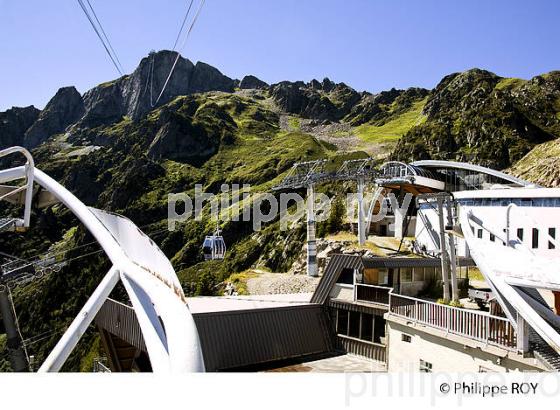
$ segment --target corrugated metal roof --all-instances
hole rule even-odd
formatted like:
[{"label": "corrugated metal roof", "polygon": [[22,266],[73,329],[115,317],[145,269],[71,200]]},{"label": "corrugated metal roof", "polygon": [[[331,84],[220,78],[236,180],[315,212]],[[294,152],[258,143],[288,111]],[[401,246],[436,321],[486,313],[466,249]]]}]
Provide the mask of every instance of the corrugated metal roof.
[{"label": "corrugated metal roof", "polygon": [[[201,313],[192,314],[198,330],[207,371],[225,370],[269,362],[329,352],[333,350],[333,334],[328,319],[326,306],[308,304],[307,305],[285,306],[270,308]],[[116,335],[136,347],[141,346],[142,350],[146,351],[133,308],[108,299],[96,317],[96,325]]]},{"label": "corrugated metal roof", "polygon": [[[441,258],[418,258],[396,257],[375,257],[373,258],[362,258],[362,263],[365,268],[393,268],[416,267],[441,267]],[[457,258],[457,266],[476,266],[472,258]]]},{"label": "corrugated metal roof", "polygon": [[100,327],[108,331],[121,339],[126,341],[132,345],[146,352],[147,350],[142,336],[141,329],[133,309],[131,307],[111,299],[107,299],[96,316],[95,323]]},{"label": "corrugated metal roof", "polygon": [[332,288],[338,279],[342,270],[346,268],[358,269],[363,267],[361,256],[357,255],[334,254],[331,258],[310,301],[312,303],[324,304],[325,303]]},{"label": "corrugated metal roof", "polygon": [[201,341],[205,363],[208,370],[224,370],[314,354],[325,353],[333,350],[332,334],[325,308],[319,305],[306,305],[241,311],[203,313],[194,315]]}]

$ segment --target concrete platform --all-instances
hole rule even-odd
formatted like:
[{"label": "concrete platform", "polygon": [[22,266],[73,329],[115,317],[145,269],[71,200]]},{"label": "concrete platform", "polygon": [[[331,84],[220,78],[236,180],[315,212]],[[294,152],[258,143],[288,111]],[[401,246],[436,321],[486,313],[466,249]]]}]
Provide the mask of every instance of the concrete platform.
[{"label": "concrete platform", "polygon": [[267,370],[267,372],[305,372],[328,373],[365,373],[386,372],[386,364],[349,354],[345,354],[337,356],[301,363],[286,366],[274,369]]}]

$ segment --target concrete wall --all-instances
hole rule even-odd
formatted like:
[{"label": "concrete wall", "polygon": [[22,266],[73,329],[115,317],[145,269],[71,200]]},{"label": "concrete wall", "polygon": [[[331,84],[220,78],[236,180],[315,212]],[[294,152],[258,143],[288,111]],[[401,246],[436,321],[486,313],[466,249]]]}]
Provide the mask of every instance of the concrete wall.
[{"label": "concrete wall", "polygon": [[[382,226],[386,226],[385,232],[387,237],[394,237],[395,234],[394,228],[395,217],[392,215],[387,215],[382,221],[376,222],[371,222],[369,234],[374,235],[381,236],[383,231]],[[416,216],[412,216],[410,220],[408,227],[405,233],[405,236],[410,237],[415,235],[416,225]],[[406,219],[405,222],[406,225]]]},{"label": "concrete wall", "polygon": [[422,281],[414,281],[412,282],[405,282],[400,284],[400,288],[398,293],[403,295],[408,296],[416,297],[424,287],[426,282]]},{"label": "concrete wall", "polygon": [[[469,372],[492,371],[503,372],[515,370],[524,371],[532,371],[543,370],[534,359],[524,359],[515,353],[494,347],[481,348],[482,344],[474,341],[471,343],[465,342],[465,338],[452,335],[448,335],[435,329],[428,332],[422,330],[431,329],[423,326],[409,326],[396,320],[392,320],[389,315],[387,322],[388,350],[388,371],[395,372],[418,372],[420,367],[420,360],[432,363],[432,372]],[[403,333],[411,337],[411,343],[402,340]]]},{"label": "concrete wall", "polygon": [[352,303],[354,300],[354,285],[336,283],[333,287],[329,295],[332,299],[336,299],[346,301]]}]

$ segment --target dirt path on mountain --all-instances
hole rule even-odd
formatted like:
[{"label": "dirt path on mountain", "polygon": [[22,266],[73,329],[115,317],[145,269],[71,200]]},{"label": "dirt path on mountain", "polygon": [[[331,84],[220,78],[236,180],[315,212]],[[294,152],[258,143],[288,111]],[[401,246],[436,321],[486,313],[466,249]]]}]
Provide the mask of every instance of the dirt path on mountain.
[{"label": "dirt path on mountain", "polygon": [[315,278],[304,275],[298,275],[282,273],[273,273],[256,270],[253,271],[260,274],[258,277],[248,279],[247,284],[247,292],[252,295],[277,294],[302,293],[313,292],[319,281],[319,278]]}]

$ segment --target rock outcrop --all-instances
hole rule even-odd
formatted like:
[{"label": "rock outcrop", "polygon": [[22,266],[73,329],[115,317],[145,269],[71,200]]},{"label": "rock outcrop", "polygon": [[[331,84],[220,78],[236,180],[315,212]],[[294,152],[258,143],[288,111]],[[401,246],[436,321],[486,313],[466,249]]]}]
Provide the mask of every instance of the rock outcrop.
[{"label": "rock outcrop", "polygon": [[503,78],[484,70],[475,69],[445,76],[432,92],[424,108],[426,119],[424,123],[414,127],[400,140],[393,154],[393,158],[402,160],[439,159],[465,161],[500,169],[507,168],[519,160],[536,145],[554,139],[560,135],[560,75],[556,72],[537,77],[529,81]]},{"label": "rock outcrop", "polygon": [[[233,140],[233,134],[237,126],[234,120],[221,108],[212,104],[208,104],[203,107],[200,107],[192,117],[184,112],[189,110],[172,111],[165,106],[161,111],[158,121],[159,128],[147,150],[148,157],[155,160],[166,159],[179,160],[195,164],[203,161],[216,153],[221,143],[230,144]],[[212,121],[205,121],[207,117],[211,117]]]},{"label": "rock outcrop", "polygon": [[23,145],[23,142],[25,133],[39,117],[40,111],[32,105],[27,107],[13,107],[4,112],[0,112],[0,149],[16,145]]},{"label": "rock outcrop", "polygon": [[27,131],[24,138],[24,145],[28,148],[33,148],[37,146],[53,135],[62,132],[67,127],[81,118],[85,111],[82,97],[75,87],[68,87],[60,88],[55,95],[41,112],[37,120]]},{"label": "rock outcrop", "polygon": [[[199,62],[195,65],[189,60],[179,56],[176,65],[177,52],[165,51],[155,52],[142,59],[139,65],[131,75],[122,77],[115,81],[103,84],[90,90],[84,94],[85,109],[86,113],[81,123],[89,127],[114,122],[126,115],[134,120],[138,120],[153,109],[169,102],[178,96],[211,91],[233,92],[235,82],[215,68],[203,62]],[[168,78],[170,71],[175,63],[175,68],[160,99],[158,98]]]},{"label": "rock outcrop", "polygon": [[239,88],[244,89],[266,89],[270,86],[267,83],[252,75],[248,75],[244,77],[243,78],[239,84]]}]

